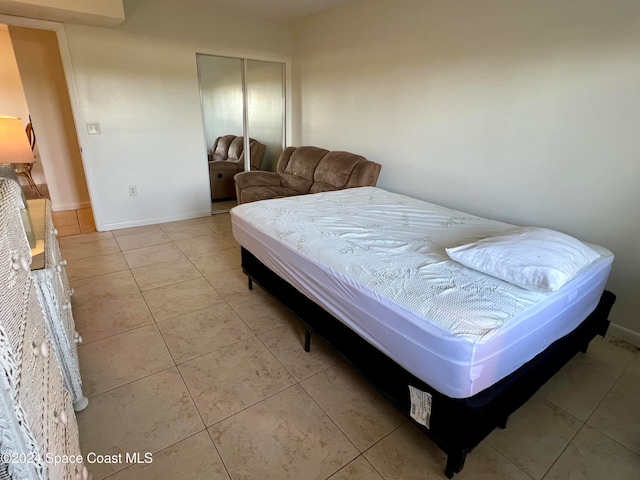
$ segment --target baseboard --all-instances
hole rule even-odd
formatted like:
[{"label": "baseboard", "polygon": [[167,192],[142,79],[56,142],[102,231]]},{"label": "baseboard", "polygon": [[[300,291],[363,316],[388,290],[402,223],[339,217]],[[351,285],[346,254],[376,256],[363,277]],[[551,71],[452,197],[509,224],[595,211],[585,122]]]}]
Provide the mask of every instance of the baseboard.
[{"label": "baseboard", "polygon": [[639,348],[640,348],[640,333],[631,330],[621,326],[611,323],[608,329],[607,334],[612,336],[618,339],[623,340],[630,343]]},{"label": "baseboard", "polygon": [[99,226],[98,231],[107,231],[124,229],[142,226],[152,225],[170,222],[211,216],[211,210],[204,210],[206,211],[194,212],[181,215],[161,217],[125,222],[110,223]]},{"label": "baseboard", "polygon": [[55,212],[73,210],[78,210],[92,207],[91,204],[88,200],[87,202],[83,202],[66,204],[61,204],[63,205],[58,204],[54,205],[52,201],[52,211]]}]

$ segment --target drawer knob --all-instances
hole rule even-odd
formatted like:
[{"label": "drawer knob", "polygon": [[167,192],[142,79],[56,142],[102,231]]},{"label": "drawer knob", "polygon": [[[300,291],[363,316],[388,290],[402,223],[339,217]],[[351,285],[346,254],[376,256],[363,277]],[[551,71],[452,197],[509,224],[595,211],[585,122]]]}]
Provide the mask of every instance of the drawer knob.
[{"label": "drawer knob", "polygon": [[29,262],[26,258],[22,256],[14,255],[12,258],[13,264],[12,262],[12,266],[13,270],[17,271],[21,270],[25,271],[29,271],[30,269]]},{"label": "drawer knob", "polygon": [[74,334],[74,342],[78,344],[82,343],[83,341],[83,340],[80,334],[76,331]]},{"label": "drawer knob", "polygon": [[77,480],[88,480],[89,477],[88,470],[85,465],[81,467],[83,468],[78,467],[79,470],[76,471],[75,478]]},{"label": "drawer knob", "polygon": [[57,263],[61,266],[66,266],[68,262],[66,261],[68,260],[64,259],[58,262],[60,263]]},{"label": "drawer knob", "polygon": [[70,310],[72,306],[71,307],[71,302],[67,301],[62,306],[63,310]]},{"label": "drawer knob", "polygon": [[40,346],[40,351],[43,357],[48,357],[49,353],[49,348],[47,343],[46,340],[42,342]]},{"label": "drawer knob", "polygon": [[74,295],[75,291],[73,288],[70,288],[68,291],[68,296],[70,297]]},{"label": "drawer knob", "polygon": [[46,340],[39,345],[35,343],[36,342],[32,343],[32,349],[33,355],[37,357],[37,356],[41,355],[46,358],[49,354],[49,347]]},{"label": "drawer knob", "polygon": [[53,234],[56,236],[58,236],[58,232],[57,228],[53,228]]},{"label": "drawer knob", "polygon": [[63,409],[62,411],[58,413],[54,411],[54,422],[56,423],[60,423],[64,425],[68,424],[68,418],[67,414]]}]

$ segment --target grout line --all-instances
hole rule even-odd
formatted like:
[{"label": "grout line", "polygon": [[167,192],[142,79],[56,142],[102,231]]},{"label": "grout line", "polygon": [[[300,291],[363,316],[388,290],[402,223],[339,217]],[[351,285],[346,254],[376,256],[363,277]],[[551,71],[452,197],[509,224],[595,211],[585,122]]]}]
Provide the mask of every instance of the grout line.
[{"label": "grout line", "polygon": [[[486,441],[486,436],[480,443],[490,448],[503,458],[508,462],[514,466],[525,475],[532,480],[535,480],[535,477],[534,477],[524,470],[514,461],[508,457],[499,450],[494,446]],[[467,458],[472,454],[472,450],[467,454]],[[548,473],[548,469],[542,476],[541,479]],[[561,454],[557,457],[559,458]]]}]

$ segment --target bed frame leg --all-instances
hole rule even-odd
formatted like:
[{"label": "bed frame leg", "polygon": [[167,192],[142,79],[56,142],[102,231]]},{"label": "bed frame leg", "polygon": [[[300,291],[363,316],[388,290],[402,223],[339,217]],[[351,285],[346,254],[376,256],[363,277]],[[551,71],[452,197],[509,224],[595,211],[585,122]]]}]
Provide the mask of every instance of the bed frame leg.
[{"label": "bed frame leg", "polygon": [[252,279],[248,277],[248,288],[249,290],[253,290],[253,281]]},{"label": "bed frame leg", "polygon": [[305,329],[305,336],[304,349],[306,353],[310,352],[311,336],[311,329],[307,329],[309,328]]},{"label": "bed frame leg", "polygon": [[506,418],[502,419],[498,425],[499,428],[502,429],[506,429],[507,425],[508,417],[504,417]]},{"label": "bed frame leg", "polygon": [[447,457],[447,461],[445,469],[445,476],[450,479],[453,478],[454,474],[459,472],[463,469],[466,457],[467,451],[465,450],[461,450],[454,453],[449,453]]}]

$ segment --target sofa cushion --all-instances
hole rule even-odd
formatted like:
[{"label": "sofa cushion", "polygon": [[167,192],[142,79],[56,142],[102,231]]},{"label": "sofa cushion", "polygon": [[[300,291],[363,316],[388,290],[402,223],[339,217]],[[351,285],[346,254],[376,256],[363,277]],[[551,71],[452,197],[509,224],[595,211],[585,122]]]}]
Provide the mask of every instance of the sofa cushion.
[{"label": "sofa cushion", "polygon": [[227,135],[217,138],[213,151],[214,159],[217,155],[219,159],[226,159],[228,156],[228,151],[231,144],[236,137],[235,135]]},{"label": "sofa cushion", "polygon": [[314,177],[314,173],[318,164],[328,151],[324,149],[316,147],[300,147],[298,148],[290,148],[283,152],[283,162],[278,161],[278,172],[281,176],[281,182],[284,187],[290,188],[300,193],[308,193],[312,185]]},{"label": "sofa cushion", "polygon": [[314,184],[310,189],[311,193],[340,189],[344,188],[356,166],[360,162],[365,160],[364,157],[346,152],[334,151],[326,154],[318,164],[313,176]]},{"label": "sofa cushion", "polygon": [[228,160],[236,160],[241,158],[244,148],[244,137],[236,137],[231,143],[228,150]]},{"label": "sofa cushion", "polygon": [[260,200],[293,196],[301,194],[299,192],[289,188],[277,186],[263,186],[259,187],[251,187],[241,190],[241,198],[238,199],[239,203],[248,203]]}]

